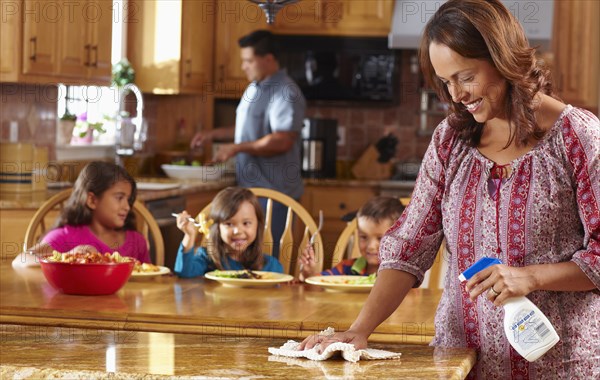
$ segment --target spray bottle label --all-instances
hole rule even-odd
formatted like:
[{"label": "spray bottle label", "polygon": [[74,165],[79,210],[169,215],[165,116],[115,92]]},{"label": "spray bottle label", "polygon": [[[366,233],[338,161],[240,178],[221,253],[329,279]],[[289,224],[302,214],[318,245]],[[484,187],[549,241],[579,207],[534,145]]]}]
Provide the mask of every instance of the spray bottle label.
[{"label": "spray bottle label", "polygon": [[542,319],[538,317],[535,310],[527,309],[523,309],[515,314],[512,322],[510,328],[513,333],[513,341],[517,344],[524,350],[528,350],[536,347],[550,332],[550,328],[546,325]]}]

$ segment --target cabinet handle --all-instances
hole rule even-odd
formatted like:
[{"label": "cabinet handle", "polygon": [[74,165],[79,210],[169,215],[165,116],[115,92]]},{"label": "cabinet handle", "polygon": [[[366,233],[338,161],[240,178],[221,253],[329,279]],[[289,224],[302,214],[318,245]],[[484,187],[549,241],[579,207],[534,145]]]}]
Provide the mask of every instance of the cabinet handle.
[{"label": "cabinet handle", "polygon": [[32,37],[30,38],[31,48],[32,54],[29,56],[30,60],[35,62],[37,57],[36,58],[37,52],[37,37]]},{"label": "cabinet handle", "polygon": [[86,44],[84,47],[84,48],[86,51],[86,60],[84,63],[85,66],[90,66],[90,62],[91,56],[90,58],[91,53],[90,50],[91,46],[90,44]]},{"label": "cabinet handle", "polygon": [[347,205],[343,202],[339,204],[339,207],[341,210],[345,210],[347,206],[345,206]]},{"label": "cabinet handle", "polygon": [[219,67],[219,82],[224,82],[225,70],[225,65],[221,64]]},{"label": "cabinet handle", "polygon": [[186,77],[191,77],[191,59],[187,59],[186,62]]},{"label": "cabinet handle", "polygon": [[94,67],[98,67],[98,47],[99,46],[95,45],[91,47],[91,49],[94,53],[94,58],[93,63],[89,64]]}]

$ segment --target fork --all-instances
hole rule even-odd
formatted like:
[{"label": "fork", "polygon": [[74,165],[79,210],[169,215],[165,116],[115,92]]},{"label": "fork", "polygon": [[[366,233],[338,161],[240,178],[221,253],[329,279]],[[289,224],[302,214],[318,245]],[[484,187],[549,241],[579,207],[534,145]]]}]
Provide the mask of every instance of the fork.
[{"label": "fork", "polygon": [[314,232],[310,238],[309,242],[312,246],[314,243],[314,241],[317,235],[321,230],[323,226],[323,211],[321,210],[319,210],[319,221],[317,230]]},{"label": "fork", "polygon": [[[319,209],[319,221],[317,229],[311,236],[309,240],[309,244],[312,245],[314,244],[314,241],[318,233],[322,230],[323,224],[323,211]],[[299,278],[302,282],[303,276],[302,272],[304,265],[301,261],[300,263],[299,270]]]},{"label": "fork", "polygon": [[[200,227],[201,225],[201,224],[197,222],[194,218],[190,217],[188,217],[188,221],[189,221],[193,223],[195,227]],[[174,213],[171,214],[171,215],[177,218],[179,215],[180,214]]]}]

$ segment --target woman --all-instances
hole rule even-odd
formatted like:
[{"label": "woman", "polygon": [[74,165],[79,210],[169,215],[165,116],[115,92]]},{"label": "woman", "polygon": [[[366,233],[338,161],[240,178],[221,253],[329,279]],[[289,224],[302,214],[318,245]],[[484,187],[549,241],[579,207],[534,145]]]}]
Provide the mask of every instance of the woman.
[{"label": "woman", "polygon": [[[335,341],[347,341],[362,349],[373,330],[397,308],[410,288],[420,285],[425,271],[432,265],[441,242],[445,237],[449,263],[444,292],[436,316],[436,333],[432,345],[444,347],[472,347],[478,351],[478,362],[469,375],[473,378],[594,378],[600,371],[600,127],[597,118],[589,112],[566,105],[555,98],[547,70],[540,66],[518,22],[498,0],[450,0],[439,8],[425,29],[420,51],[421,66],[429,83],[450,106],[450,115],[437,127],[423,162],[410,205],[381,242],[381,264],[377,282],[360,314],[349,330],[329,337],[308,337],[300,348],[310,348],[321,342],[321,349]],[[503,301],[516,296],[526,296],[541,309],[555,327],[562,340],[537,361],[529,363],[510,346],[503,330]],[[458,275],[483,256],[497,257],[505,264],[489,267],[464,284],[459,284]]]}]

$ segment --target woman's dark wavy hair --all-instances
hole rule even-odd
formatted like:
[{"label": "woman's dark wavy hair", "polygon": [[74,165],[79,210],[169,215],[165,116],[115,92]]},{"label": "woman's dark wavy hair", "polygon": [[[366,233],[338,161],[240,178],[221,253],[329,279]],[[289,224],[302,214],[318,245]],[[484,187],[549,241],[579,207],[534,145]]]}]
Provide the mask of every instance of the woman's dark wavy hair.
[{"label": "woman's dark wavy hair", "polygon": [[240,262],[245,269],[260,270],[263,266],[263,254],[262,249],[263,245],[264,219],[264,212],[255,194],[249,189],[237,187],[227,187],[218,193],[212,201],[209,218],[214,222],[210,228],[208,239],[209,243],[207,249],[209,256],[218,269],[230,269],[223,267],[223,263],[228,262],[224,259],[228,256],[228,247],[222,239],[220,235],[219,224],[231,219],[238,211],[243,202],[247,201],[252,205],[255,210],[258,223],[257,228],[256,238],[253,243],[249,245],[243,253]]},{"label": "woman's dark wavy hair", "polygon": [[126,181],[131,184],[132,191],[128,201],[130,208],[131,208],[125,220],[123,230],[136,230],[135,216],[133,209],[133,205],[136,199],[137,191],[136,184],[134,180],[124,168],[112,163],[102,162],[91,162],[84,167],[80,173],[76,181],[71,195],[67,201],[63,210],[60,215],[55,227],[61,227],[65,225],[70,225],[77,226],[90,224],[92,220],[93,210],[87,206],[87,198],[89,192],[93,193],[96,197],[100,197],[117,182]]},{"label": "woman's dark wavy hair", "polygon": [[519,22],[499,0],[450,0],[442,5],[426,25],[420,47],[419,54],[421,68],[428,83],[437,93],[439,97],[450,105],[449,125],[458,132],[459,137],[474,147],[479,144],[484,124],[477,122],[462,104],[453,102],[448,90],[442,81],[437,77],[429,57],[429,47],[432,42],[445,45],[463,57],[489,61],[507,81],[507,92],[505,105],[505,111],[509,118],[509,123],[513,126],[507,148],[515,138],[518,145],[525,145],[531,138],[538,139],[543,138],[544,132],[537,124],[535,114],[536,103],[534,97],[539,92],[555,97],[549,71],[535,55],[535,49],[530,47]]}]

